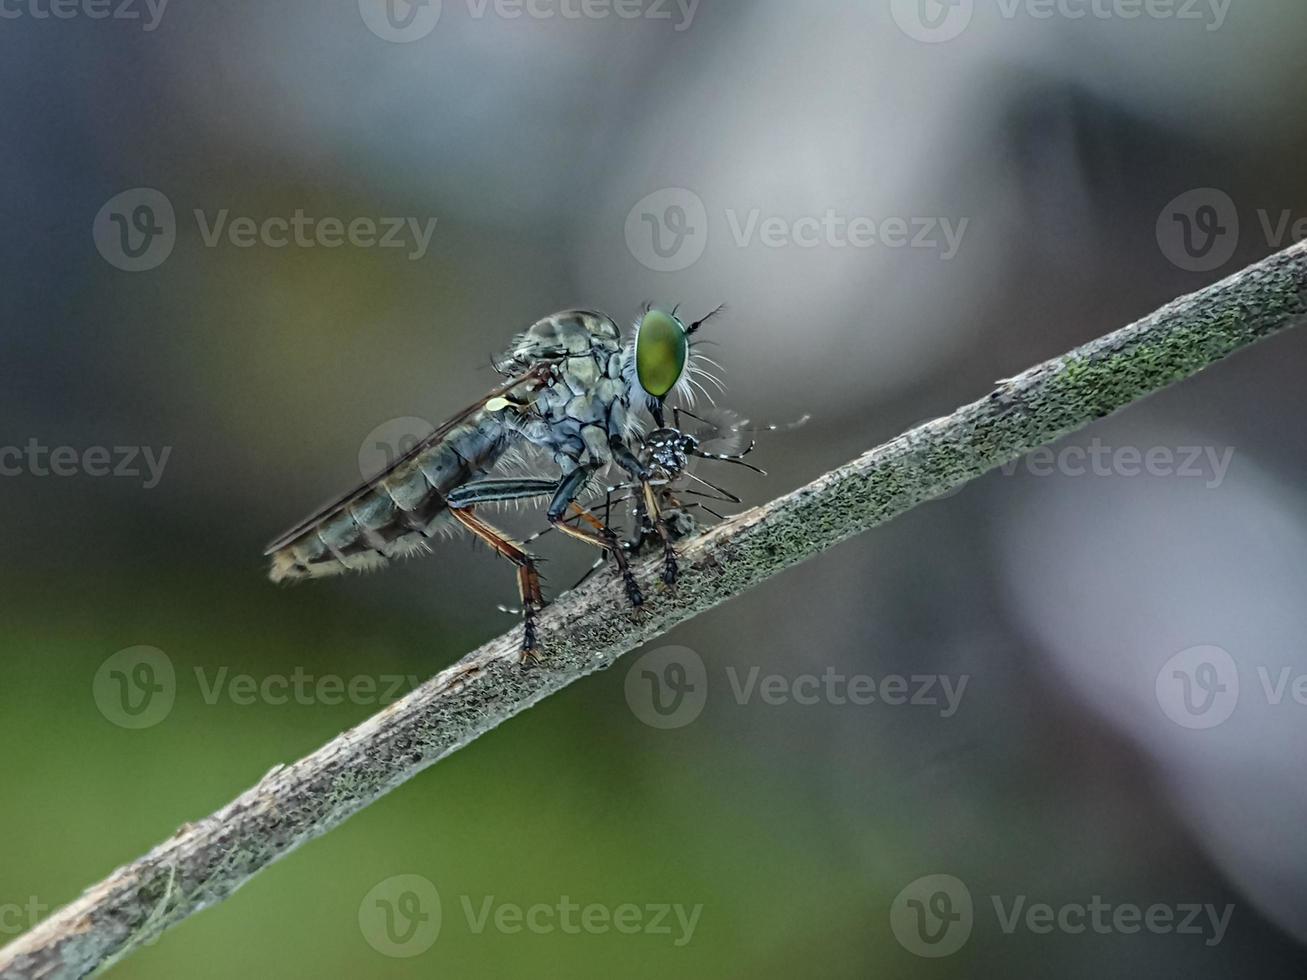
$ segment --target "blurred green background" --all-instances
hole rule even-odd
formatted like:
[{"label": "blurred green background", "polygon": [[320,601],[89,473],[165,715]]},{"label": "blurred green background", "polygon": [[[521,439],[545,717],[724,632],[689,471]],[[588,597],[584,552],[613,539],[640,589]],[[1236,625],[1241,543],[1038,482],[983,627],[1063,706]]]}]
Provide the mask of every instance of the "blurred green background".
[{"label": "blurred green background", "polygon": [[[0,486],[6,540],[0,548],[0,942],[125,862],[378,709],[377,698],[304,704],[205,696],[219,676],[424,679],[511,625],[512,572],[464,539],[377,575],[273,588],[259,553],[276,533],[346,486],[417,418],[437,423],[491,385],[490,359],[518,329],[558,308],[597,307],[627,325],[645,299],[729,312],[711,327],[733,407],[762,425],[813,416],[803,428],[758,436],[767,477],[716,471],[751,504],[771,498],[1022,370],[1288,244],[1307,213],[1300,66],[1307,10],[1289,0],[1146,15],[1032,15],[1040,5],[730,2],[609,8],[540,3],[525,11],[445,0],[444,7],[177,1],[135,19],[12,5],[0,23],[0,204],[6,285],[0,307],[0,447],[170,447],[161,476],[48,475],[11,453]],[[654,643],[688,648],[706,665],[707,703],[693,722],[665,730],[646,724],[625,691],[631,656],[478,740],[112,970],[120,977],[643,976],[1301,976],[1307,917],[1302,761],[1307,708],[1261,680],[1307,673],[1304,336],[1287,335],[1073,437],[1065,445],[1211,450],[1229,469],[1198,463],[1201,476],[1020,466],[985,479],[784,575]],[[212,220],[290,218],[298,210],[316,218],[436,218],[429,249],[205,243]],[[753,667],[766,675],[967,678],[956,712],[913,704],[773,703],[735,689]],[[463,910],[491,905],[702,906],[688,942],[671,934],[476,929]],[[1012,903],[1233,906],[1222,934],[1003,929]],[[920,957],[895,935],[896,898],[933,873],[962,881],[975,904],[970,937],[949,957]],[[1181,650],[1219,646],[1241,682],[1237,709],[1215,728],[1178,725],[1158,685]],[[421,875],[440,895],[440,934],[412,957],[387,956],[359,912],[394,875]],[[115,652],[143,645],[162,651],[177,677],[171,711],[147,728],[121,726],[96,675]],[[138,187],[158,190],[176,213],[167,259],[132,273],[103,208]],[[554,591],[578,577],[593,556],[545,539]],[[890,237],[851,244],[853,218],[868,218]],[[925,237],[894,245],[893,218]],[[522,533],[541,525],[529,511],[508,521]]]}]

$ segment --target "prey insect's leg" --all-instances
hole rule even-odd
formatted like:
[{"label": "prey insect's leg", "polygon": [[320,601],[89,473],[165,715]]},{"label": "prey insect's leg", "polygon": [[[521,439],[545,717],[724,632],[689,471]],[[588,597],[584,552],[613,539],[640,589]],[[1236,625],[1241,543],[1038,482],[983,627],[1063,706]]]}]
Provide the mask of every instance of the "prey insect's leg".
[{"label": "prey insect's leg", "polygon": [[[664,565],[662,579],[668,585],[674,584],[677,576],[677,564],[671,533],[657,506],[655,490],[651,482],[654,474],[631,451],[621,437],[613,437],[610,446],[615,461],[639,482],[641,490],[641,498],[648,519],[654,526],[664,544]],[[659,426],[663,426],[661,406],[657,406],[655,420]]]},{"label": "prey insect's leg", "polygon": [[535,613],[544,605],[539,577],[534,558],[502,533],[473,513],[469,506],[461,508],[450,507],[451,516],[488,545],[498,554],[512,562],[518,567],[518,584],[522,602],[524,631],[521,658],[523,663],[540,658],[535,623]]},{"label": "prey insect's leg", "polygon": [[633,606],[638,607],[643,604],[643,596],[629,567],[625,551],[614,532],[602,521],[582,508],[577,507],[578,515],[581,519],[591,525],[591,529],[571,525],[564,522],[568,506],[574,506],[575,498],[584,486],[593,470],[579,468],[566,476],[559,485],[547,512],[547,520],[559,531],[603,549],[609,552],[622,578],[628,599]]},{"label": "prey insect's leg", "polygon": [[658,506],[657,499],[653,484],[646,480],[641,485],[644,510],[662,541],[663,547],[663,566],[662,579],[664,583],[670,586],[675,584],[678,573],[678,566],[672,533]]}]

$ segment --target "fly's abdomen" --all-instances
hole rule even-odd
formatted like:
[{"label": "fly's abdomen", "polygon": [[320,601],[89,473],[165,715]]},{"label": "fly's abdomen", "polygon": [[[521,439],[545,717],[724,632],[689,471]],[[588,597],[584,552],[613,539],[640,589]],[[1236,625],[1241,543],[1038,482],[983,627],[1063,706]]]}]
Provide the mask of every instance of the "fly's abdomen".
[{"label": "fly's abdomen", "polygon": [[426,550],[428,539],[453,524],[444,495],[491,467],[506,451],[510,433],[491,412],[481,410],[431,445],[423,446],[379,476],[322,512],[319,516],[280,539],[268,552],[271,558],[270,577],[275,581],[305,579],[385,566],[390,560]]}]

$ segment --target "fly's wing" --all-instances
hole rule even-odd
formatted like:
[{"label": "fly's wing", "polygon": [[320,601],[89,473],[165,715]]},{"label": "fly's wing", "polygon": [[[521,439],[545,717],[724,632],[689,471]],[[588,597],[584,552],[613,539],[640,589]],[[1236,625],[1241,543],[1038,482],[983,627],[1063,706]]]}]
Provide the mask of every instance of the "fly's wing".
[{"label": "fly's wing", "polygon": [[696,410],[696,416],[690,419],[691,424],[682,429],[697,440],[702,451],[713,454],[734,455],[743,451],[749,444],[749,420],[731,410],[714,406]]},{"label": "fly's wing", "polygon": [[472,405],[455,415],[382,472],[329,504],[275,540],[264,552],[271,560],[270,577],[275,581],[302,579],[378,567],[394,558],[425,549],[427,540],[441,524],[449,521],[445,494],[497,460],[505,451],[511,432],[498,413],[512,404],[525,404],[544,383],[541,371],[533,369],[506,381]]},{"label": "fly's wing", "polygon": [[713,406],[697,410],[693,415],[683,408],[679,413],[691,421],[681,429],[697,439],[702,452],[723,455],[738,455],[747,450],[753,443],[753,434],[761,432],[771,433],[792,431],[806,425],[811,417],[806,414],[789,423],[753,426],[748,419],[729,409]]}]

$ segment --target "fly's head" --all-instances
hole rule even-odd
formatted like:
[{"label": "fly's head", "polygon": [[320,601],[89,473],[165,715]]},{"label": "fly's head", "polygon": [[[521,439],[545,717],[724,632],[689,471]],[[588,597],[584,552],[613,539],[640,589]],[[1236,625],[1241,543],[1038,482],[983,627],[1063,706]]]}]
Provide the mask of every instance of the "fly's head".
[{"label": "fly's head", "polygon": [[704,377],[717,382],[700,362],[708,360],[695,352],[693,336],[707,320],[723,308],[719,307],[706,316],[686,326],[678,316],[676,309],[669,311],[647,307],[634,325],[634,335],[627,349],[623,373],[633,399],[643,401],[660,429],[664,425],[663,406],[673,393],[679,394],[683,400],[692,405],[695,401],[695,387],[707,394],[697,378]]}]

